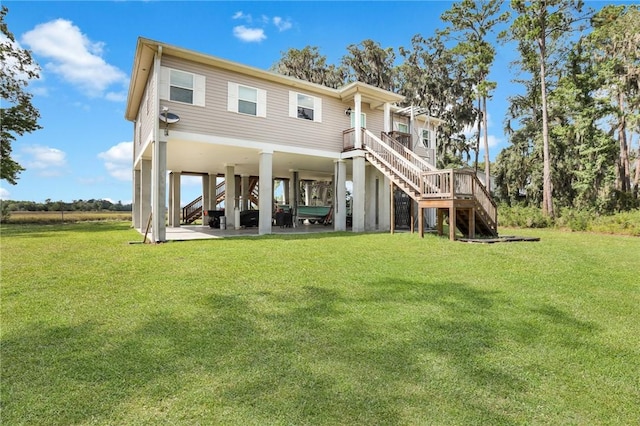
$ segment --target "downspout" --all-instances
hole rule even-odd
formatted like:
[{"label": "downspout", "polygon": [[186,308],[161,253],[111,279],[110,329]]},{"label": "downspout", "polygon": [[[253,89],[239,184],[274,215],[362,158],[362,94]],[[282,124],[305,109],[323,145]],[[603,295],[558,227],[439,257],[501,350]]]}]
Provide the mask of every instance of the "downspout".
[{"label": "downspout", "polygon": [[164,219],[163,209],[159,208],[160,204],[158,199],[159,175],[156,169],[160,154],[160,125],[157,116],[160,109],[160,95],[159,91],[160,67],[162,52],[162,46],[158,46],[158,50],[154,57],[154,79],[155,83],[154,98],[154,119],[152,155],[152,207],[151,211],[152,217],[152,241],[159,242],[160,236],[160,221]]}]

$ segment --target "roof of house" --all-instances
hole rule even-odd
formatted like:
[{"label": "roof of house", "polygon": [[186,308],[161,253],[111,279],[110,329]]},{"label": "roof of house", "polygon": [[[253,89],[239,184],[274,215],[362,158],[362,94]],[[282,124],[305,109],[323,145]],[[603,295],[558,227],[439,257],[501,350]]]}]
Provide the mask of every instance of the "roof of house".
[{"label": "roof of house", "polygon": [[404,96],[360,82],[352,82],[340,88],[335,89],[306,81],[209,55],[145,38],[139,36],[133,64],[125,114],[125,118],[130,121],[135,120],[153,63],[156,53],[160,55],[168,55],[199,63],[282,84],[318,94],[333,97],[349,103],[356,94],[361,94],[363,102],[369,103],[372,108],[378,108],[387,103],[396,103],[403,100]]}]

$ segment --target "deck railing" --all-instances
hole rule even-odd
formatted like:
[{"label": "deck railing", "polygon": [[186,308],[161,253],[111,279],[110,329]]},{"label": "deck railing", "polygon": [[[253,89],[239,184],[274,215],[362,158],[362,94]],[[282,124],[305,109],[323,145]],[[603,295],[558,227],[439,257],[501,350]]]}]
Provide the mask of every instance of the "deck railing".
[{"label": "deck railing", "polygon": [[[362,144],[365,151],[394,175],[408,188],[412,188],[415,197],[426,200],[474,200],[479,206],[479,210],[490,226],[495,227],[497,223],[497,207],[490,195],[475,173],[463,170],[438,170],[407,148],[384,133],[380,139],[366,129],[362,129]],[[355,139],[355,129],[349,129],[344,132],[344,145],[353,147]]]},{"label": "deck railing", "polygon": [[182,219],[184,223],[190,223],[202,213],[202,200],[203,202],[202,196],[200,196],[182,208]]},{"label": "deck railing", "polygon": [[475,173],[468,171],[448,169],[449,170],[443,170],[423,172],[421,178],[421,194],[424,199],[441,199],[445,200],[466,199],[475,199],[482,209],[486,214],[488,220],[495,226],[497,219],[497,208],[495,203],[488,192]]}]

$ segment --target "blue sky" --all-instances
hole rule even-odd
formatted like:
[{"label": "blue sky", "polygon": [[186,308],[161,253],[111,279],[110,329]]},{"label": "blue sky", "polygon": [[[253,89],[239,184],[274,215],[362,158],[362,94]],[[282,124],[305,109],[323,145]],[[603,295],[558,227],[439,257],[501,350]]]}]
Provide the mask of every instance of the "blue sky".
[{"label": "blue sky", "polygon": [[[100,198],[128,203],[132,200],[131,177],[131,156],[132,124],[123,119],[129,80],[137,38],[141,36],[268,70],[289,48],[317,46],[330,63],[338,63],[348,46],[370,38],[397,51],[399,46],[410,47],[411,37],[418,33],[427,37],[443,25],[438,17],[453,4],[449,1],[307,2],[247,2],[81,1],[22,1],[2,0],[9,10],[5,21],[21,46],[30,50],[41,69],[41,78],[29,85],[34,104],[41,114],[41,130],[18,138],[13,147],[14,158],[26,169],[15,186],[0,181],[0,198],[42,202],[47,199],[69,201],[80,199]],[[514,76],[508,68],[514,46],[500,46],[491,78],[498,82],[498,88],[489,104],[489,128],[492,160],[506,143],[502,128],[507,96],[520,89],[508,83]],[[198,196],[200,182],[182,179],[183,204]],[[590,7],[599,8],[603,3],[589,2]]]}]

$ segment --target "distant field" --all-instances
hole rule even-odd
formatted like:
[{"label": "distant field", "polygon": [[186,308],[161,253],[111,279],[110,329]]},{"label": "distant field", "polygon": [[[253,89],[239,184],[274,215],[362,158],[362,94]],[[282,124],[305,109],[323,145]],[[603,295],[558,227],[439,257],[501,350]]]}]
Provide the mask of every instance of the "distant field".
[{"label": "distant field", "polygon": [[75,211],[18,211],[16,212],[11,212],[10,218],[5,222],[18,224],[33,223],[55,223],[72,222],[95,221],[131,221],[131,212],[123,212],[105,211],[97,212]]}]

